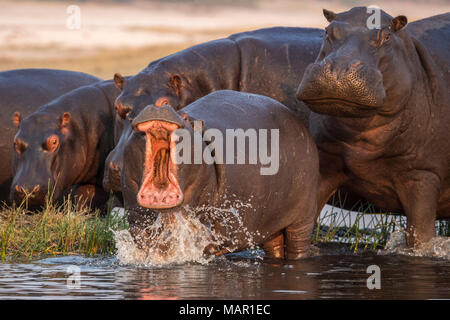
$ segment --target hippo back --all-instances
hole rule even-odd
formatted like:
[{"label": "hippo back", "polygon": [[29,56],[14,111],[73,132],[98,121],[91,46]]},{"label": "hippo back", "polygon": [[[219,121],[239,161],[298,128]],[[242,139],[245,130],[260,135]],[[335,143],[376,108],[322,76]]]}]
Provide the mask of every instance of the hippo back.
[{"label": "hippo back", "polygon": [[0,117],[0,157],[2,160],[0,163],[0,201],[4,201],[8,199],[10,185],[12,174],[12,164],[13,142],[14,136],[17,132],[17,128],[13,123],[14,112],[19,112],[23,119],[33,112],[40,106],[54,99],[63,94],[79,87],[101,81],[99,78],[84,73],[60,70],[42,69],[22,69],[20,70],[15,70],[0,72],[0,109],[2,112],[2,117]]},{"label": "hippo back", "polygon": [[447,83],[450,83],[450,54],[449,56],[450,48],[450,13],[446,13],[444,14],[438,15],[412,22],[407,25],[406,28],[410,34],[422,44],[424,48],[426,48],[429,53],[438,67]]},{"label": "hippo back", "polygon": [[296,89],[302,78],[306,67],[315,60],[320,49],[324,33],[322,29],[283,27],[273,27],[231,35],[229,39],[234,40],[240,49],[241,54],[240,91],[249,92],[268,96],[280,102],[296,112],[304,124],[308,126],[309,110],[304,103],[296,99],[295,94]]}]

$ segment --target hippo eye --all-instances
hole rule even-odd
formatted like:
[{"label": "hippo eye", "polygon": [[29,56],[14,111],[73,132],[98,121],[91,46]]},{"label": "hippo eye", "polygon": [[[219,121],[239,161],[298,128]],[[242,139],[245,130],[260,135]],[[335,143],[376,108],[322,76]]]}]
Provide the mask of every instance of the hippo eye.
[{"label": "hippo eye", "polygon": [[121,119],[125,120],[128,116],[132,110],[132,108],[128,106],[119,106],[117,107],[116,108],[117,112]]},{"label": "hippo eye", "polygon": [[391,36],[391,33],[388,31],[384,30],[380,30],[377,35],[377,39],[379,43],[379,45],[382,45],[390,40]]},{"label": "hippo eye", "polygon": [[49,152],[53,152],[58,148],[59,144],[59,137],[56,135],[52,135],[47,138],[46,142],[43,147],[45,148],[43,149]]}]

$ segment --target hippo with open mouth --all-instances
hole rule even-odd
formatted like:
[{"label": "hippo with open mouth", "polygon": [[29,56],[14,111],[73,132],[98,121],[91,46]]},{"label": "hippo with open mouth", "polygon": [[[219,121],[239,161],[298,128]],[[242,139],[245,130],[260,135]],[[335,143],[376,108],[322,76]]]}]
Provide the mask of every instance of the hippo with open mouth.
[{"label": "hippo with open mouth", "polygon": [[324,9],[324,15],[329,22],[320,52],[315,62],[308,66],[297,92],[298,99],[306,103],[313,112],[310,118],[310,129],[319,149],[321,178],[318,200],[319,211],[336,189],[344,186],[379,207],[389,211],[406,213],[407,219],[408,245],[415,246],[428,241],[435,235],[435,220],[450,218],[450,111],[449,107],[450,95],[450,13],[444,14],[417,21],[407,25],[407,18],[403,16],[393,17],[380,10],[380,25],[376,28],[369,28],[367,22],[371,16],[365,7],[358,7],[338,14]]},{"label": "hippo with open mouth", "polygon": [[[316,190],[318,183],[318,157],[315,144],[306,128],[290,110],[280,103],[268,97],[246,93],[225,90],[212,93],[177,111],[168,104],[160,106],[149,105],[133,119],[132,126],[139,134],[134,135],[136,141],[127,145],[124,155],[124,166],[122,178],[122,188],[126,208],[129,212],[130,232],[140,246],[145,248],[146,224],[152,221],[154,215],[166,215],[192,207],[200,219],[224,241],[207,249],[207,254],[215,254],[243,250],[252,245],[262,245],[267,256],[294,259],[308,256],[311,235],[315,222],[316,200]],[[206,208],[224,208],[239,204],[227,223],[219,211]],[[239,133],[243,133],[244,148],[239,147]],[[251,244],[245,235],[252,234]],[[269,149],[271,162],[266,160]],[[249,141],[247,148],[245,141]]]}]

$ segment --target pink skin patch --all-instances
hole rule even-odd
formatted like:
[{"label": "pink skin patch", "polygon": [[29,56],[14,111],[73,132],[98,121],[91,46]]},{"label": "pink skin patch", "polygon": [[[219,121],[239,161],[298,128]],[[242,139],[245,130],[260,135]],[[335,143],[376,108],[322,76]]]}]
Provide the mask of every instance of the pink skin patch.
[{"label": "pink skin patch", "polygon": [[175,143],[171,141],[171,133],[180,127],[175,124],[158,120],[152,120],[138,125],[136,129],[146,133],[146,144],[145,159],[144,178],[137,196],[137,201],[140,206],[152,209],[164,209],[176,207],[182,204],[184,197],[179,185],[177,178],[177,166],[171,161],[171,150],[175,150]]}]

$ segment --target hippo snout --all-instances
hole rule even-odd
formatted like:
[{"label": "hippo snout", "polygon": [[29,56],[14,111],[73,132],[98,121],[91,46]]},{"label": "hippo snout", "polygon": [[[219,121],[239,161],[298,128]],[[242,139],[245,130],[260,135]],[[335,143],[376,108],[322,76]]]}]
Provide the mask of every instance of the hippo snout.
[{"label": "hippo snout", "polygon": [[160,107],[156,107],[155,105],[149,105],[140,112],[137,117],[133,119],[132,124],[133,129],[136,130],[138,125],[149,121],[162,121],[172,123],[176,125],[181,128],[184,127],[184,121],[180,115],[176,112],[174,108],[167,104],[165,104]]},{"label": "hippo snout", "polygon": [[47,193],[45,189],[39,184],[32,186],[17,184],[11,187],[10,200],[19,204],[26,200],[29,204],[36,205],[41,205],[45,203],[45,198]]},{"label": "hippo snout", "polygon": [[103,181],[103,187],[106,191],[111,192],[120,192],[121,190],[120,180],[121,178],[122,165],[120,162],[113,160],[108,161],[108,159],[107,159],[105,171]]},{"label": "hippo snout", "polygon": [[369,66],[358,60],[352,60],[347,63],[338,63],[329,59],[323,59],[322,61],[311,64],[306,70],[303,78],[298,88],[296,95],[299,100],[303,101],[315,112],[327,114],[344,115],[351,115],[351,113],[359,113],[380,107],[384,104],[386,97],[386,93],[383,86],[383,78],[381,72],[376,68]]}]

